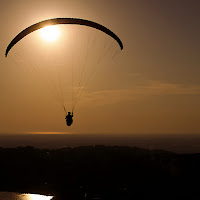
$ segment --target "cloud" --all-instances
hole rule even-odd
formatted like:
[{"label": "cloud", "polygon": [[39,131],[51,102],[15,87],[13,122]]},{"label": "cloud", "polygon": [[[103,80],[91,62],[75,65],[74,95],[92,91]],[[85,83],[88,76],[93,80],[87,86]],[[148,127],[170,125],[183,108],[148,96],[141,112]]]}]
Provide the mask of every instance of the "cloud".
[{"label": "cloud", "polygon": [[148,95],[177,95],[182,94],[187,95],[200,94],[200,85],[187,85],[171,83],[164,82],[152,80],[145,80],[142,85],[136,86],[134,88],[136,93],[140,94],[142,93]]},{"label": "cloud", "polygon": [[142,98],[145,98],[149,96],[162,95],[199,95],[200,93],[200,85],[184,85],[180,84],[170,83],[154,80],[146,80],[142,79],[144,80],[137,81],[133,84],[131,88],[127,89],[123,89],[101,90],[92,92],[88,92],[83,98],[83,101],[86,101],[90,103],[95,103],[93,104],[97,105],[113,104],[126,101],[131,101],[138,100]]}]

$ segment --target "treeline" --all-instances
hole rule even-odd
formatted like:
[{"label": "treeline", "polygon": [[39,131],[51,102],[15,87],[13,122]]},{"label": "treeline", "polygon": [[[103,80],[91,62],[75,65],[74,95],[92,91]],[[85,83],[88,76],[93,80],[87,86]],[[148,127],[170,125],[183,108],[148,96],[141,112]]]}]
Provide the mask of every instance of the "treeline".
[{"label": "treeline", "polygon": [[195,198],[200,199],[199,185],[197,184],[200,179],[200,154],[177,154],[170,152],[159,150],[150,150],[133,147],[117,146],[85,146],[72,148],[50,149],[37,149],[33,147],[0,148],[0,191],[7,191],[29,192],[56,195],[56,199],[104,199],[120,199],[124,200],[129,199],[146,199],[150,198],[159,199],[188,199]]}]

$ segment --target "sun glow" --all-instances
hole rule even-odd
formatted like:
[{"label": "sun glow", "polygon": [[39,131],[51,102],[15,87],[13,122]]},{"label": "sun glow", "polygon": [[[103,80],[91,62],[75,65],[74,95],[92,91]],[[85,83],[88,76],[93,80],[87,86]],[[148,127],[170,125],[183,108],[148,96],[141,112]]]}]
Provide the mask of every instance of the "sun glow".
[{"label": "sun glow", "polygon": [[57,40],[60,35],[60,31],[58,26],[54,25],[52,26],[47,26],[41,29],[40,30],[40,35],[44,40],[48,42],[52,42],[56,40]]}]

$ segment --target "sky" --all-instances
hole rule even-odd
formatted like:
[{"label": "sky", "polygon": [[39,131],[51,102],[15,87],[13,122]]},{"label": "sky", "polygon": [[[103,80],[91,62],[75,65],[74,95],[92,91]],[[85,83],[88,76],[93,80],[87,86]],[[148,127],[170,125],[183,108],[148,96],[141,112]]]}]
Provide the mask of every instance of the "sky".
[{"label": "sky", "polygon": [[[100,134],[104,133],[115,134],[156,134],[160,136],[168,134],[200,134],[200,103],[200,60],[199,56],[200,48],[200,14],[199,10],[200,4],[199,0],[175,0],[171,1],[151,0],[72,0],[34,0],[12,0],[6,1],[0,0],[1,5],[0,10],[1,21],[0,44],[0,90],[1,94],[0,103],[0,133],[65,133],[80,134],[89,133]],[[46,19],[62,17],[82,18],[97,22],[112,30],[123,42],[124,48],[121,52],[116,44],[105,36],[93,35],[95,31],[76,27],[66,28],[61,27],[61,35],[57,41],[52,43],[45,42],[39,35],[38,31],[20,41],[9,53],[8,58],[4,56],[7,45],[20,31],[33,24]],[[63,80],[66,108],[70,108],[70,88],[72,80],[72,63],[78,66],[84,63],[86,59],[92,75],[88,82],[86,90],[81,97],[74,110],[74,124],[68,128],[65,123],[65,113],[51,90],[53,86],[51,77],[47,86],[46,81],[47,69],[50,76],[54,75],[57,80],[56,72],[51,71],[55,65],[64,70],[61,74]],[[106,55],[100,66],[97,60],[105,54],[98,49],[98,45],[102,45]],[[35,70],[38,66],[41,70],[38,74]],[[79,56],[79,48],[82,53],[82,57]],[[88,38],[84,40],[80,42],[82,37]],[[75,78],[76,68],[73,72]],[[75,90],[77,85],[74,83]]]}]

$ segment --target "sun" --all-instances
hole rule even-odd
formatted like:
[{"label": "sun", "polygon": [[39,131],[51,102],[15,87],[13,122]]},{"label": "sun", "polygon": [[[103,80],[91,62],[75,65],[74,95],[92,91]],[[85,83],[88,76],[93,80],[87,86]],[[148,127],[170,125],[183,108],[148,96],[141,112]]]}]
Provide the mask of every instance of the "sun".
[{"label": "sun", "polygon": [[40,30],[40,35],[45,41],[50,42],[56,41],[60,35],[60,31],[58,26],[54,25],[50,26],[47,26],[41,29]]}]

